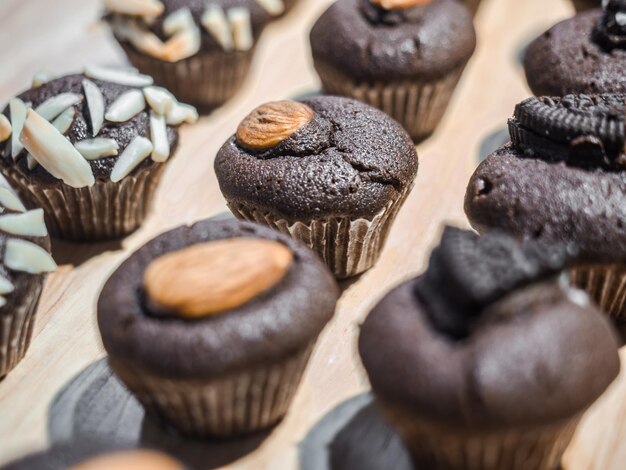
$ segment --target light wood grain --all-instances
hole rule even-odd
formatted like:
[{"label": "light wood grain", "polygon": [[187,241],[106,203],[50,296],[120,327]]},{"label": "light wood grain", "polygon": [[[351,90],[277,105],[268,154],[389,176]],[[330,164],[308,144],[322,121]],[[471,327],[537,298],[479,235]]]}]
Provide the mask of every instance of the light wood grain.
[{"label": "light wood grain", "polygon": [[[446,118],[436,135],[418,148],[421,163],[416,186],[400,214],[382,258],[377,266],[348,288],[340,302],[337,314],[322,336],[292,410],[284,422],[256,452],[231,465],[233,469],[289,469],[297,467],[297,444],[316,421],[334,406],[368,387],[355,350],[358,326],[371,307],[390,287],[420,271],[444,220],[466,226],[462,205],[466,184],[477,163],[477,151],[483,138],[504,125],[515,104],[529,94],[515,56],[527,41],[554,22],[573,13],[567,0],[486,0],[476,20],[480,45],[464,76]],[[46,412],[54,394],[75,374],[104,354],[95,323],[95,303],[101,285],[112,270],[133,250],[159,232],[227,210],[212,168],[217,149],[235,131],[238,121],[259,103],[317,90],[318,82],[309,61],[308,30],[313,22],[332,0],[304,0],[288,18],[269,28],[262,39],[251,78],[237,98],[194,127],[184,128],[178,155],[171,163],[159,190],[152,215],[141,230],[124,241],[122,246],[60,246],[55,253],[85,259],[74,266],[65,263],[49,280],[38,315],[33,343],[27,357],[0,385],[0,462],[46,446]],[[30,84],[30,77],[41,68],[63,73],[80,69],[84,63],[117,64],[125,61],[104,27],[98,24],[99,0],[0,0],[2,47],[0,51],[0,102],[4,102]],[[626,455],[626,386],[622,377],[588,413],[566,457],[567,469],[623,470]]]}]

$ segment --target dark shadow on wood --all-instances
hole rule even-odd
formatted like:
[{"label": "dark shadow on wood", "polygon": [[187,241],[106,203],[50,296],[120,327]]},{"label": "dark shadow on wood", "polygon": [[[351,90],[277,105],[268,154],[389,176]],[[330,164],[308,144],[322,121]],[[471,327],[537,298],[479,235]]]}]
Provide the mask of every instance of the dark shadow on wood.
[{"label": "dark shadow on wood", "polygon": [[95,257],[107,252],[116,251],[123,249],[123,239],[96,243],[74,243],[52,238],[52,255],[55,261],[59,265],[69,265],[77,267]]}]

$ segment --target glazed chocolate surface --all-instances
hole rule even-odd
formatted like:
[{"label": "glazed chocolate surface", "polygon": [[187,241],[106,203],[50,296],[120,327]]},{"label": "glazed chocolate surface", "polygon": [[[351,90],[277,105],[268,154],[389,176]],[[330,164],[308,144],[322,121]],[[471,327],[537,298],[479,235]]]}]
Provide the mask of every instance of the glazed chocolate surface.
[{"label": "glazed chocolate surface", "polygon": [[317,97],[303,101],[314,110],[315,116],[309,124],[275,147],[261,152],[250,151],[240,146],[235,136],[231,137],[219,151],[215,161],[215,169],[222,192],[229,201],[253,206],[291,220],[305,220],[330,216],[372,217],[412,184],[417,172],[418,162],[414,145],[405,130],[396,122],[380,111],[354,100],[336,97]]},{"label": "glazed chocolate surface", "polygon": [[476,39],[471,14],[465,5],[455,0],[434,0],[430,3],[408,9],[387,11],[372,4],[367,0],[338,0],[321,16],[312,29],[310,37],[314,60],[331,66],[357,80],[370,81],[380,80],[385,81],[417,78],[435,80],[464,65],[475,51]]},{"label": "glazed chocolate surface", "polygon": [[[316,338],[333,315],[339,291],[336,281],[314,253],[290,238],[270,229],[251,223],[235,221],[216,222],[208,220],[189,226],[183,226],[159,236],[136,252],[118,268],[104,286],[98,302],[98,321],[104,345],[111,359],[122,360],[150,373],[173,379],[196,379],[211,378],[273,360],[279,360],[304,347]],[[143,275],[150,262],[161,255],[198,243],[235,237],[255,237],[277,241],[286,245],[293,251],[294,257],[290,270],[278,284],[249,302],[234,309],[197,320],[187,320],[182,318],[153,316],[144,306]]]},{"label": "glazed chocolate surface", "polygon": [[524,66],[528,83],[533,93],[538,96],[561,96],[571,93],[607,93],[611,92],[626,93],[626,48],[616,48],[609,50],[596,39],[596,29],[604,14],[600,9],[579,14],[554,26],[538,38],[529,46],[524,59]]},{"label": "glazed chocolate surface", "polygon": [[[132,89],[140,89],[85,77],[82,73],[63,77],[53,80],[37,88],[33,88],[17,96],[25,103],[31,103],[33,110],[48,99],[63,93],[72,93],[82,96],[81,102],[74,106],[76,113],[73,123],[69,130],[64,134],[72,144],[85,140],[93,139],[88,107],[81,82],[86,78],[94,82],[100,89],[105,99],[105,111],[122,94]],[[130,120],[122,123],[116,123],[105,120],[102,128],[97,137],[114,139],[119,145],[118,156],[107,157],[89,162],[96,180],[109,180],[113,168],[124,150],[136,136],[142,136],[150,140],[150,125],[149,121],[150,109],[147,104],[145,109]],[[14,163],[11,154],[11,138],[0,146],[0,167],[16,166],[20,173],[29,183],[50,186],[64,184],[61,180],[55,178],[40,165],[30,171],[27,166],[27,150],[22,150]],[[172,156],[175,152],[178,142],[178,132],[175,127],[167,126],[168,137]],[[133,171],[139,171],[143,168],[160,165],[147,158]],[[10,117],[8,104],[4,111],[5,116]]]}]

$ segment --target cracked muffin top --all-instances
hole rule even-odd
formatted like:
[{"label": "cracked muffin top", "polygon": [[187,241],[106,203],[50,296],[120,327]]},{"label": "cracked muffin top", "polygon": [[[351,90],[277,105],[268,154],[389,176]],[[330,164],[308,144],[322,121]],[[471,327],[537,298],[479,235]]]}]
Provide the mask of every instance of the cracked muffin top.
[{"label": "cracked muffin top", "polygon": [[221,190],[228,200],[241,204],[250,204],[287,219],[305,220],[330,216],[371,217],[375,215],[412,184],[417,172],[418,162],[416,151],[410,137],[398,123],[382,112],[358,101],[346,98],[322,96],[300,102],[286,101],[265,104],[255,110],[242,122],[237,131],[218,152],[215,167]]}]

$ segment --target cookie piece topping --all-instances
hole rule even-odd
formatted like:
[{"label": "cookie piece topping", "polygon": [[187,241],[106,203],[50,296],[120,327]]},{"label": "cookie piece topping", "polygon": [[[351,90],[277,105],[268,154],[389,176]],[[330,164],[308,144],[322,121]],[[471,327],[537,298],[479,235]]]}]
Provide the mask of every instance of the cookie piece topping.
[{"label": "cookie piece topping", "polygon": [[595,41],[608,51],[615,49],[626,49],[626,0],[604,0],[603,5],[604,13],[594,31],[594,37]]},{"label": "cookie piece topping", "polygon": [[198,244],[166,254],[152,261],[144,273],[144,284],[147,306],[154,314],[175,315],[191,319],[204,317],[233,309],[245,304],[273,287],[281,281],[287,273],[293,261],[293,253],[289,248],[279,242],[253,238],[234,238]]},{"label": "cookie piece topping", "polygon": [[294,101],[287,100],[267,103],[257,108],[244,119],[239,126],[236,133],[237,143],[243,147],[253,150],[261,150],[274,147],[290,137],[311,122],[314,116],[314,111],[308,105]]},{"label": "cookie piece topping", "polygon": [[423,5],[430,3],[432,0],[370,0],[370,2],[386,10],[405,9],[412,8],[416,6]]}]

